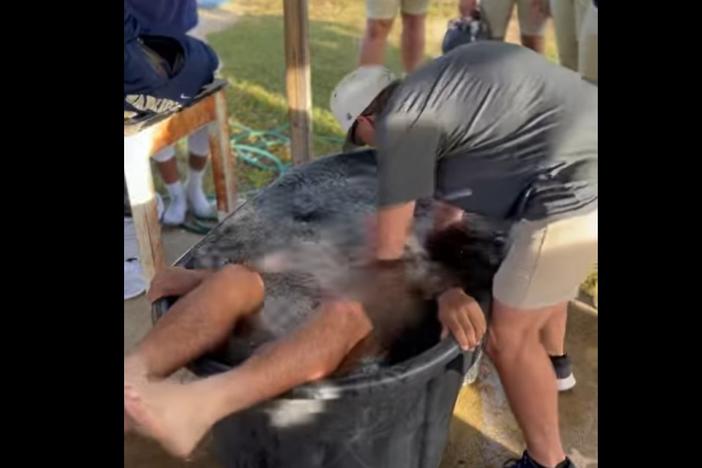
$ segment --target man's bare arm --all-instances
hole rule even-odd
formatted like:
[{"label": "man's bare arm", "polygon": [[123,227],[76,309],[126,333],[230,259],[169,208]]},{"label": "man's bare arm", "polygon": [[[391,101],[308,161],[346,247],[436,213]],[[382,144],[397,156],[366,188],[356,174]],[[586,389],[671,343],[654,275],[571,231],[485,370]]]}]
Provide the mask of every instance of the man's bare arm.
[{"label": "man's bare arm", "polygon": [[394,260],[402,257],[413,219],[415,205],[415,201],[380,208],[377,213],[377,222],[375,228],[375,257],[379,260]]}]

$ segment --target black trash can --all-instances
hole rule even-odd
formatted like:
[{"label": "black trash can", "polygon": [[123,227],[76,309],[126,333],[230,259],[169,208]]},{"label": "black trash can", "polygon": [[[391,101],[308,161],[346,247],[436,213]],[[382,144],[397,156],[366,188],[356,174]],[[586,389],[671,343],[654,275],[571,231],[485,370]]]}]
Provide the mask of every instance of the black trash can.
[{"label": "black trash can", "polygon": [[[478,353],[462,352],[451,337],[439,342],[437,326],[433,342],[408,359],[367,372],[358,372],[341,378],[324,380],[297,387],[286,394],[221,420],[213,429],[220,462],[226,468],[438,468],[446,444],[453,408],[465,374],[475,363]],[[293,169],[233,213],[175,264],[187,267],[213,267],[212,263],[243,262],[296,240],[314,240],[321,232],[343,220],[346,227],[350,217],[358,217],[360,227],[363,215],[374,211],[376,187],[375,153],[371,150],[326,157]],[[274,278],[270,286],[267,279],[266,304],[261,314],[265,317],[267,304],[282,300],[292,316],[315,305],[294,282]],[[190,370],[202,377],[229,370],[234,363],[207,355],[191,365]],[[152,312],[154,321],[167,312],[170,302],[163,300],[155,303]],[[472,293],[485,309],[489,310],[490,290]],[[430,223],[428,205],[418,211],[417,226]],[[285,333],[284,327],[276,333]]]}]

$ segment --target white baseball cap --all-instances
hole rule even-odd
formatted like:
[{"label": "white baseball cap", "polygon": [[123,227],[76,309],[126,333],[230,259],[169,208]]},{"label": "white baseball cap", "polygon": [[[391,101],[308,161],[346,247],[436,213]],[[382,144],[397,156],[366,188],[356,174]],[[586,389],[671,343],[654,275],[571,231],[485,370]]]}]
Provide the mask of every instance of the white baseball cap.
[{"label": "white baseball cap", "polygon": [[345,76],[337,85],[331,94],[330,107],[333,114],[346,134],[347,147],[350,140],[349,131],[352,127],[354,122],[379,94],[383,90],[396,79],[395,75],[385,67],[380,65],[371,65],[369,66],[362,66]]}]

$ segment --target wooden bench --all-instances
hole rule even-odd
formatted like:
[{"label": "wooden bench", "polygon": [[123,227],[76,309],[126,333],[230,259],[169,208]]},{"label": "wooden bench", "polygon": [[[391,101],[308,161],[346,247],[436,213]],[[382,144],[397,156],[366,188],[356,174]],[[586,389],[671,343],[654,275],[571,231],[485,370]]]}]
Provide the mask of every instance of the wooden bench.
[{"label": "wooden bench", "polygon": [[204,125],[208,125],[210,150],[217,203],[217,212],[220,220],[236,207],[236,194],[235,159],[230,146],[225,89],[227,83],[222,80],[215,80],[202,91],[191,104],[174,113],[130,120],[124,122],[124,172],[135,227],[139,245],[141,263],[146,281],[150,282],[156,272],[165,266],[165,261],[161,241],[161,230],[157,214],[156,201],[151,168],[150,159],[155,153],[189,135]]}]

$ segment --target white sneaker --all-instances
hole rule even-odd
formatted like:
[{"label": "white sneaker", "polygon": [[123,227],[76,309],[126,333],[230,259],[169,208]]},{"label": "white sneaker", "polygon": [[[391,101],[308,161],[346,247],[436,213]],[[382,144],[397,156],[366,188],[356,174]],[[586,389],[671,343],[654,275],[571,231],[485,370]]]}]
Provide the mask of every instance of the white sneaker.
[{"label": "white sneaker", "polygon": [[124,261],[124,300],[131,299],[140,295],[146,291],[146,283],[143,277],[141,266],[137,258],[130,258]]},{"label": "white sneaker", "polygon": [[161,220],[165,209],[163,200],[161,196],[157,191],[156,194],[157,212],[157,216],[159,220]]},{"label": "white sneaker", "polygon": [[216,209],[212,203],[210,203],[202,190],[197,190],[187,189],[187,198],[189,209],[197,218],[204,219],[216,219],[217,215]]},{"label": "white sneaker", "polygon": [[185,222],[187,209],[187,203],[184,195],[182,198],[171,199],[161,218],[161,223],[167,226],[177,226],[181,225]]}]

